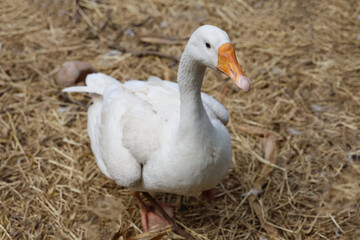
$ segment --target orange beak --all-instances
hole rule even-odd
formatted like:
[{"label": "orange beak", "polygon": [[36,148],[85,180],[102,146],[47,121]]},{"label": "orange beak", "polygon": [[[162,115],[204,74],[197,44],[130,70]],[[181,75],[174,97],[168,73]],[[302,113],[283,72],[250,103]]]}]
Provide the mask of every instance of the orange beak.
[{"label": "orange beak", "polygon": [[216,68],[220,71],[224,73],[232,79],[237,85],[239,87],[245,91],[249,91],[251,84],[250,80],[246,77],[242,70],[242,68],[238,63],[235,55],[235,51],[233,45],[230,43],[225,43],[219,47],[218,63]]}]

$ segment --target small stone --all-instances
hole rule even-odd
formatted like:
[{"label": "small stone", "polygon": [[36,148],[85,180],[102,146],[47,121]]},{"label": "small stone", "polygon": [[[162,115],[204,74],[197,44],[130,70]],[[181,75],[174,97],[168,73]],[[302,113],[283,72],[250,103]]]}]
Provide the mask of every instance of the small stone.
[{"label": "small stone", "polygon": [[290,127],[290,128],[287,129],[288,133],[292,135],[300,135],[304,133],[301,131],[299,131],[295,129]]},{"label": "small stone", "polygon": [[124,34],[128,36],[133,37],[135,36],[135,33],[132,31],[134,30],[132,30],[128,28],[128,29],[125,30]]},{"label": "small stone", "polygon": [[56,79],[57,84],[61,85],[62,86],[69,86],[73,85],[78,82],[86,80],[85,79],[87,74],[93,73],[97,70],[90,64],[86,62],[80,61],[68,61],[63,63],[57,74]]},{"label": "small stone", "polygon": [[163,20],[165,21],[163,21],[160,23],[160,27],[163,28],[167,27],[167,21]]}]

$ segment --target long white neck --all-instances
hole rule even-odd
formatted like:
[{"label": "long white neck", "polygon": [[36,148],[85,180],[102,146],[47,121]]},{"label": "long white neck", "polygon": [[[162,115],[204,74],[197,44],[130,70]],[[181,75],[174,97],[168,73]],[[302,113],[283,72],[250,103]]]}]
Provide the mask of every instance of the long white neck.
[{"label": "long white neck", "polygon": [[201,128],[207,126],[210,122],[203,105],[201,97],[201,88],[203,80],[206,67],[188,55],[186,49],[185,50],[181,58],[177,77],[178,81],[180,96],[180,128],[183,130],[188,129]]}]

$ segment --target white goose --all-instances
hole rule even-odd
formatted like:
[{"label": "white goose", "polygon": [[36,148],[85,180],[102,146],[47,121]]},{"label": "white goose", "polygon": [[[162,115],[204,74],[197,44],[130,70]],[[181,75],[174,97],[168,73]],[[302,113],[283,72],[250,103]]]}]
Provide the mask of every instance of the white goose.
[{"label": "white goose", "polygon": [[88,112],[88,132],[90,137],[92,150],[101,171],[108,177],[116,181],[118,185],[128,187],[133,191],[154,192],[166,192],[187,195],[191,195],[210,189],[220,182],[227,173],[231,162],[231,143],[230,136],[225,126],[229,117],[225,108],[215,98],[200,92],[206,67],[225,73],[241,88],[245,91],[250,90],[250,80],[246,78],[236,59],[235,52],[226,32],[214,26],[206,25],[199,28],[192,34],[181,58],[177,77],[178,84],[152,77],[145,81],[130,80],[123,84],[109,76],[101,73],[89,74],[86,79],[86,86],[71,87],[63,90],[67,92],[85,92],[92,93],[93,103]]}]

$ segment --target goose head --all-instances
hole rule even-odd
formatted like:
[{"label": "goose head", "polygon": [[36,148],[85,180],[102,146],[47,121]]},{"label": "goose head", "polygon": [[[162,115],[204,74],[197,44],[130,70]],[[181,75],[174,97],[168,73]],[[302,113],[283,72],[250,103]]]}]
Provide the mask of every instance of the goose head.
[{"label": "goose head", "polygon": [[234,48],[226,32],[217,27],[209,25],[204,25],[195,30],[191,36],[185,50],[189,56],[196,60],[202,64],[216,71],[219,71],[224,73],[232,79],[237,85],[239,87],[245,91],[247,91],[250,89],[251,83],[249,79],[244,74],[241,67],[237,61]]}]

